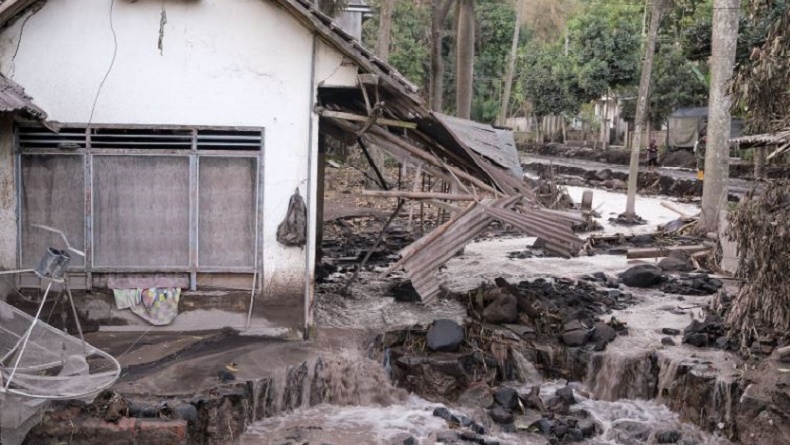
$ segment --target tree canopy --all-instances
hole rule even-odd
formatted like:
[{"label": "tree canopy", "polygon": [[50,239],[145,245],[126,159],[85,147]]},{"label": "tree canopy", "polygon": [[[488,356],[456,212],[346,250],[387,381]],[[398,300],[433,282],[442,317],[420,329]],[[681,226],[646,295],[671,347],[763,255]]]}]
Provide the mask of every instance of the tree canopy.
[{"label": "tree canopy", "polygon": [[[477,0],[475,4],[476,31],[472,115],[472,119],[494,123],[500,107],[505,74],[516,18],[516,2],[523,2],[523,20],[517,52],[515,78],[508,110],[524,113],[528,102],[536,115],[560,114],[570,118],[578,115],[583,105],[610,93],[622,98],[633,97],[640,74],[643,42],[644,5],[628,3],[606,3],[587,0]],[[705,105],[707,95],[705,79],[710,48],[712,0],[675,0],[663,18],[651,85],[650,118],[655,125],[661,125],[676,107]],[[392,24],[390,62],[413,82],[424,87],[426,98],[431,69],[431,2],[426,0],[395,1]],[[445,63],[443,112],[453,113],[455,108],[455,38],[444,38],[440,52]],[[370,48],[375,45],[377,22],[375,17],[364,25],[363,39]],[[455,24],[452,10],[444,22],[445,36],[452,36]],[[625,100],[623,118],[633,119],[633,105]],[[370,0],[371,7],[378,8],[379,0]]]}]

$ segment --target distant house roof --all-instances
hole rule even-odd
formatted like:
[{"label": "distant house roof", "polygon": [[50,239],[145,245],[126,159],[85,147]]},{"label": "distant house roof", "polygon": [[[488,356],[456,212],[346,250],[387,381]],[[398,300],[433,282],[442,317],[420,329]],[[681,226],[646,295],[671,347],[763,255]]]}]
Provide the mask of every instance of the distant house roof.
[{"label": "distant house roof", "polygon": [[703,117],[703,118],[708,116],[708,107],[696,107],[694,108],[679,108],[674,111],[670,116],[670,118],[698,118]]}]

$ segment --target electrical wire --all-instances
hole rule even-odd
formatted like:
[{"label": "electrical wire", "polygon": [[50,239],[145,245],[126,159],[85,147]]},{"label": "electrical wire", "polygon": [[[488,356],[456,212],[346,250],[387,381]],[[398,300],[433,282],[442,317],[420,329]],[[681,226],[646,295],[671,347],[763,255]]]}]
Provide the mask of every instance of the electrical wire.
[{"label": "electrical wire", "polygon": [[18,54],[21,44],[25,27],[30,19],[30,18],[34,16],[36,12],[34,11],[26,17],[22,23],[20,30],[19,37],[15,49],[14,53],[11,60],[11,67],[9,75],[9,78],[13,79],[15,72],[15,60]]},{"label": "electrical wire", "polygon": [[115,28],[114,29],[113,15],[115,0],[111,0],[109,15],[109,23],[113,38],[113,52],[110,64],[105,74],[100,83],[95,96],[87,126],[89,127],[92,123],[97,103],[104,85],[111,72],[116,60],[118,47],[117,36]]}]

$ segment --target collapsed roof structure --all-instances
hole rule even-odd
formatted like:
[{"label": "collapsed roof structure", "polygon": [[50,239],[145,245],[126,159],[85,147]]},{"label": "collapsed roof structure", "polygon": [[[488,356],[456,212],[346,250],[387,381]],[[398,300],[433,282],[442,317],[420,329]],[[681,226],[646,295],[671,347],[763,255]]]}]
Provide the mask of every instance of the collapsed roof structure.
[{"label": "collapsed roof structure", "polygon": [[350,35],[334,25],[332,19],[319,11],[309,0],[275,0],[359,66],[361,71],[356,87],[320,87],[316,112],[321,116],[322,131],[350,143],[356,143],[367,152],[367,147],[377,147],[402,164],[414,165],[419,171],[454,185],[455,195],[425,194],[394,191],[380,195],[403,198],[467,200],[472,203],[468,207],[458,208],[450,219],[401,252],[401,259],[387,271],[403,269],[425,303],[438,297],[440,289],[436,271],[462,247],[495,221],[542,239],[547,250],[565,257],[574,255],[582,243],[571,229],[572,222],[579,222],[580,218],[546,209],[541,205],[534,191],[534,185],[524,180],[512,132],[464,119],[460,119],[429,110],[420,98],[418,88],[403,77],[393,67],[379,59]]}]

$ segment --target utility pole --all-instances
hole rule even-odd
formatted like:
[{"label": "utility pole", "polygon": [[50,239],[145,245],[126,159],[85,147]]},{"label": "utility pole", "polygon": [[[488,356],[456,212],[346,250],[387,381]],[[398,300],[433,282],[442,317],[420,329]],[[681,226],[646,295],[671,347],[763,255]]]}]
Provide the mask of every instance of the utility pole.
[{"label": "utility pole", "polygon": [[505,80],[504,90],[499,115],[497,120],[499,125],[504,125],[507,117],[507,113],[509,105],[516,60],[522,20],[523,0],[515,0],[516,6],[516,17],[510,54]]},{"label": "utility pole", "polygon": [[647,106],[652,72],[652,68],[661,15],[663,11],[664,0],[654,0],[647,43],[645,50],[636,108],[635,125],[633,141],[631,152],[625,218],[632,221],[636,216],[635,203],[640,156],[643,130],[646,122]]},{"label": "utility pole", "polygon": [[704,175],[701,218],[697,227],[698,231],[704,233],[717,232],[720,212],[726,208],[729,178],[729,145],[731,121],[730,109],[732,100],[727,91],[727,85],[733,73],[737,43],[740,0],[714,0],[713,13],[711,76],[708,111],[707,142]]}]

